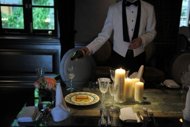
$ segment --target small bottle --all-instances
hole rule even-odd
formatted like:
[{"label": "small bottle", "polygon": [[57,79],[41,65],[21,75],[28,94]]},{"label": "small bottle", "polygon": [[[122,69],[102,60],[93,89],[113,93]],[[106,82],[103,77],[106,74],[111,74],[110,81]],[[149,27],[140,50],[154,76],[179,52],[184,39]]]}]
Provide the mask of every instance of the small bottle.
[{"label": "small bottle", "polygon": [[73,60],[81,58],[84,56],[82,51],[81,50],[77,50],[73,55],[71,58],[71,60]]},{"label": "small bottle", "polygon": [[[40,110],[44,109],[43,108],[43,103],[42,105],[43,97],[41,93],[41,88],[42,90],[41,86],[42,88],[41,83],[39,84],[39,88],[35,88],[34,92],[35,100],[34,99],[35,103],[34,101],[36,107],[37,106],[39,109]],[[45,71],[43,70],[46,70],[42,67],[39,67],[39,69],[38,67],[36,71],[37,75],[37,80],[40,82],[41,82],[44,80]]]}]

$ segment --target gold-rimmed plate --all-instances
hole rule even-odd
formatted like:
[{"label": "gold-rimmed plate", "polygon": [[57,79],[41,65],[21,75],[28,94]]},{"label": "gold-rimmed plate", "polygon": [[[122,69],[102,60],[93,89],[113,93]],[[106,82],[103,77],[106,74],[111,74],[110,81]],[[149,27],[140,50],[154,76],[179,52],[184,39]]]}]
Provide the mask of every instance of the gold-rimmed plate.
[{"label": "gold-rimmed plate", "polygon": [[65,96],[65,101],[70,104],[80,106],[86,106],[96,104],[98,102],[99,102],[100,99],[99,96],[93,93],[89,92],[75,92],[71,93]]}]

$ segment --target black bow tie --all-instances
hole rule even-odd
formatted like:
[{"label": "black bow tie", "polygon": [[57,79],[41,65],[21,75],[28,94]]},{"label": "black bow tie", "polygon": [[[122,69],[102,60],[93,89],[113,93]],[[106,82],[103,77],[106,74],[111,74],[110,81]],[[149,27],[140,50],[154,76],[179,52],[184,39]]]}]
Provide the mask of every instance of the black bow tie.
[{"label": "black bow tie", "polygon": [[132,3],[127,1],[125,1],[125,5],[128,6],[135,5],[133,6],[138,6],[139,4],[139,0],[136,1]]}]

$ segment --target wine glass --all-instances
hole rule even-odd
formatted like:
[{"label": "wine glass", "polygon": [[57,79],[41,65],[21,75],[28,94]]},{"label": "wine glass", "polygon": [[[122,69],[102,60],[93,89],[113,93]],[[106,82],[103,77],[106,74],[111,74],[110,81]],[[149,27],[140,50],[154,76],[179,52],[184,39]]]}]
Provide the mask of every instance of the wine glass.
[{"label": "wine glass", "polygon": [[113,107],[114,104],[114,96],[116,92],[116,89],[114,83],[110,83],[109,87],[108,90],[109,88],[109,93],[111,97],[111,103]]},{"label": "wine glass", "polygon": [[113,106],[115,101],[114,100],[114,96],[116,92],[116,86],[114,80],[115,82],[115,69],[111,68],[110,71],[110,75],[112,82],[110,84],[109,88],[109,92],[112,98],[112,105],[113,103],[112,107],[115,107]]},{"label": "wine glass", "polygon": [[111,104],[112,104],[110,108],[112,110],[119,108],[115,106],[114,95],[115,97],[116,92],[118,89],[118,85],[116,85],[112,82],[112,84],[111,82],[109,86],[108,90],[109,88],[109,93],[111,97]]},{"label": "wine glass", "polygon": [[70,87],[67,88],[67,90],[71,92],[74,91],[73,84],[73,79],[75,78],[74,67],[75,66],[71,65],[67,68],[68,75],[69,81],[70,79]]},{"label": "wine glass", "polygon": [[108,88],[110,83],[110,79],[108,78],[98,78],[99,88],[99,89],[102,94],[102,104],[101,102],[102,108],[104,108],[104,106],[105,94],[108,90]]},{"label": "wine glass", "polygon": [[114,82],[115,76],[115,70],[114,69],[110,69],[110,75],[112,82]]}]

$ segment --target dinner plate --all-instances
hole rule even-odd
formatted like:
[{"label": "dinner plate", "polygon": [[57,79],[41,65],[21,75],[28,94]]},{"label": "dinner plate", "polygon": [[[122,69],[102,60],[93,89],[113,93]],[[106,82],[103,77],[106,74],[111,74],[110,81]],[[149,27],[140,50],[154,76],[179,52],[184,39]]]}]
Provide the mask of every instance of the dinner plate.
[{"label": "dinner plate", "polygon": [[75,92],[71,93],[65,96],[65,101],[70,104],[80,106],[85,106],[92,105],[98,102],[99,102],[100,99],[99,96],[93,93],[89,92]]}]

